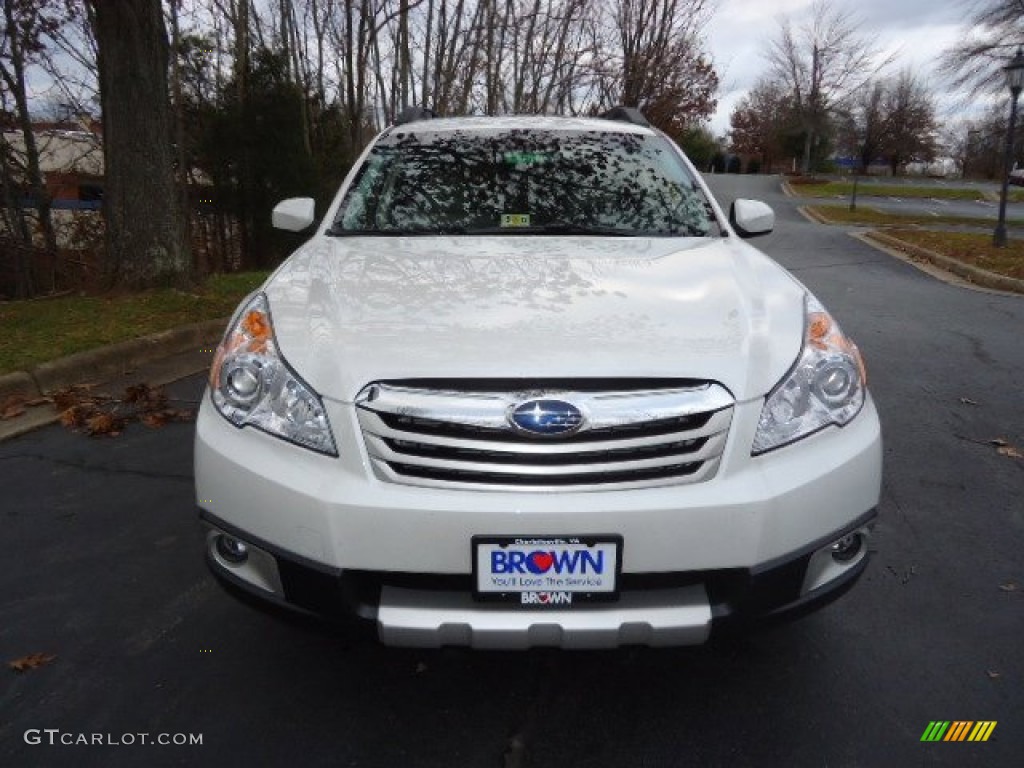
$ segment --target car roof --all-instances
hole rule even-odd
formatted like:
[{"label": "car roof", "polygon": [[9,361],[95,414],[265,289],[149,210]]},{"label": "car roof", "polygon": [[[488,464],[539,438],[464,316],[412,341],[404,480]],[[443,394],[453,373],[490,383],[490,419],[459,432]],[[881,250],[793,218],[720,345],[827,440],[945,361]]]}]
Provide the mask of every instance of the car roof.
[{"label": "car roof", "polygon": [[520,129],[593,132],[627,134],[656,135],[651,128],[618,120],[595,117],[572,117],[524,115],[496,116],[476,116],[428,119],[418,120],[393,127],[388,134],[393,136],[411,134],[440,133],[457,131],[489,133]]}]

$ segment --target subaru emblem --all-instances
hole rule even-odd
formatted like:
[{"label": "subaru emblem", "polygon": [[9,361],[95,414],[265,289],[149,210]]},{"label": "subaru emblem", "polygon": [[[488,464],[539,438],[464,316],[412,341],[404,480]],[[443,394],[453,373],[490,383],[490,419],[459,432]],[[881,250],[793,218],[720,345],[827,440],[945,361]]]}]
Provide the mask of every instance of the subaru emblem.
[{"label": "subaru emblem", "polygon": [[509,422],[518,430],[537,436],[561,436],[570,434],[580,429],[584,421],[583,415],[577,407],[565,401],[549,399],[533,399],[518,404],[509,413]]}]

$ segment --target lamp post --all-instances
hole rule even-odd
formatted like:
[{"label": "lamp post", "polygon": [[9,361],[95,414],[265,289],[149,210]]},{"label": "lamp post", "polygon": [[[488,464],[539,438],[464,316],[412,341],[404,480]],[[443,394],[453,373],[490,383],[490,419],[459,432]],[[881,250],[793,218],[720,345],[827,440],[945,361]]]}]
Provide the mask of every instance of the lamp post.
[{"label": "lamp post", "polygon": [[994,232],[993,245],[997,247],[1003,247],[1007,246],[1006,215],[1006,209],[1008,193],[1008,185],[1013,155],[1014,133],[1018,99],[1024,85],[1024,54],[1019,46],[1016,54],[1009,64],[1003,68],[1006,74],[1007,83],[1011,93],[1011,108],[1009,125],[1007,134],[999,212],[997,225]]}]

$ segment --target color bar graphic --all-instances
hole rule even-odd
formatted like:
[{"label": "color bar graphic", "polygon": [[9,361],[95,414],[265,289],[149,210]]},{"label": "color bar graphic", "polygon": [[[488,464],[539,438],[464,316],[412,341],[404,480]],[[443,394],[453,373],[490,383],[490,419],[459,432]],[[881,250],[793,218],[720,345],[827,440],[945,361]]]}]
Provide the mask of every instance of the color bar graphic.
[{"label": "color bar graphic", "polygon": [[931,721],[925,731],[921,738],[921,742],[927,742],[940,741],[950,725],[949,721]]},{"label": "color bar graphic", "polygon": [[974,742],[983,742],[988,740],[997,725],[997,721],[930,721],[921,737],[921,742],[936,742],[940,741],[957,742],[969,741]]},{"label": "color bar graphic", "polygon": [[944,739],[944,741],[962,741],[966,736],[970,728],[974,723],[970,721],[954,721],[951,726]]},{"label": "color bar graphic", "polygon": [[980,742],[987,741],[996,726],[997,721],[979,721],[971,733],[967,740]]}]

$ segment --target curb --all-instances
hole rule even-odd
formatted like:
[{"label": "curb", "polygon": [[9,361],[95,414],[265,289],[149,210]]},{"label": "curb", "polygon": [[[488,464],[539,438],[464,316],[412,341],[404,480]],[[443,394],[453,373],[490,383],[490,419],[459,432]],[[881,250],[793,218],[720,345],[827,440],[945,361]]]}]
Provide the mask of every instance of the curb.
[{"label": "curb", "polygon": [[123,374],[143,364],[165,357],[216,343],[230,319],[224,318],[194,324],[78,353],[52,361],[42,363],[28,370],[0,375],[0,402],[13,394],[33,398],[43,396],[48,392],[75,384],[94,382],[111,375]]},{"label": "curb", "polygon": [[826,217],[813,208],[815,206],[798,206],[797,210],[806,218],[816,223],[827,225],[834,225],[837,223]]},{"label": "curb", "polygon": [[863,233],[864,237],[885,246],[897,249],[903,252],[922,259],[977,285],[996,290],[1024,294],[1024,280],[997,274],[972,266],[919,246],[909,243],[876,230],[871,230]]}]

